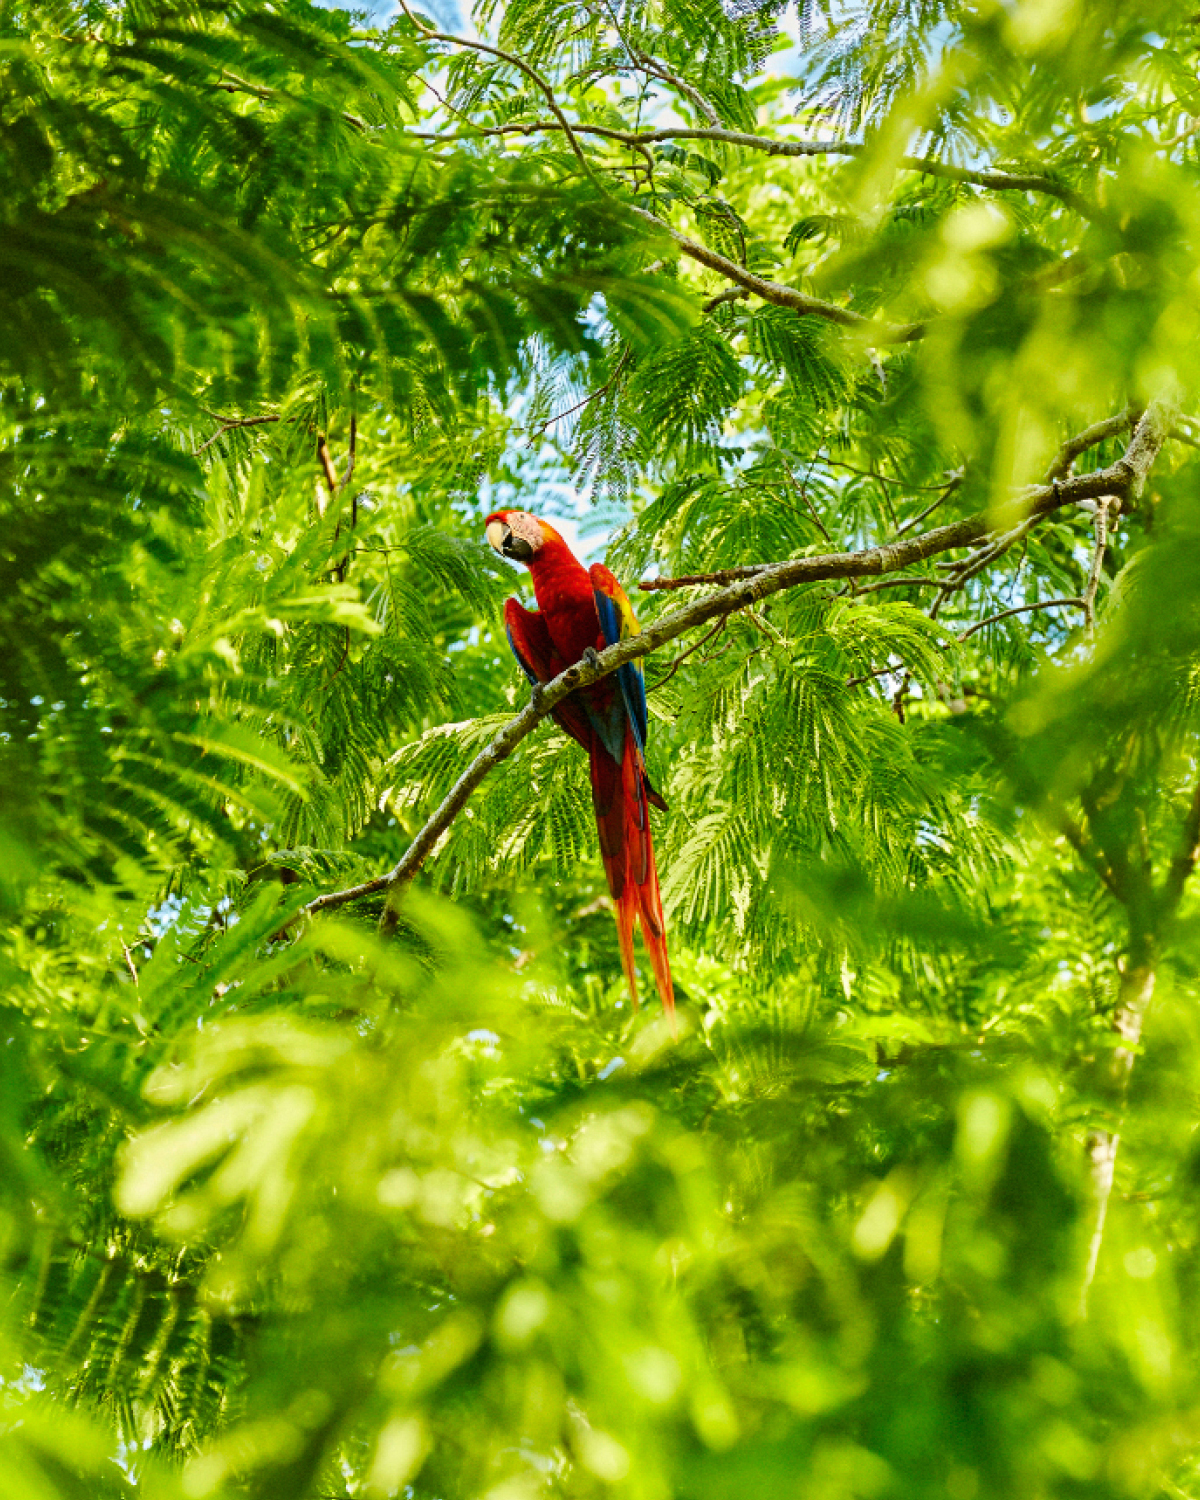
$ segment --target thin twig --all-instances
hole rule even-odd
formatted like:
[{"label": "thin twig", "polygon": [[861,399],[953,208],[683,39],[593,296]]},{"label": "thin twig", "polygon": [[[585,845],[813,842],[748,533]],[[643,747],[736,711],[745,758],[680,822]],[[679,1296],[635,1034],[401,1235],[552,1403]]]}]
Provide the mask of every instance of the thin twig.
[{"label": "thin twig", "polygon": [[218,431],[210,437],[194,451],[193,456],[198,456],[227,432],[234,429],[254,426],[278,422],[283,419],[278,415],[264,415],[260,416],[241,418],[226,421],[222,419],[222,424]]},{"label": "thin twig", "polygon": [[619,378],[631,357],[631,347],[627,346],[622,352],[617,364],[609,378],[598,388],[568,408],[549,417],[534,430],[528,442],[532,445],[533,438],[543,435],[548,427],[584,408],[608,392]]},{"label": "thin twig", "polygon": [[729,623],[729,616],[725,616],[697,642],[678,655],[670,664],[667,672],[648,686],[647,691],[652,693],[664,686],[676,673],[680,665],[690,656],[722,632]]},{"label": "thin twig", "polygon": [[897,530],[897,536],[901,536],[924,520],[943,504],[945,500],[959,488],[965,478],[965,467],[954,472],[943,485],[936,499],[917,515],[902,523]]},{"label": "thin twig", "polygon": [[720,127],[720,118],[711,104],[699,90],[650,56],[632,45],[623,30],[618,12],[608,1],[604,0],[605,7],[621,42],[632,59],[647,74],[667,83],[685,95],[712,127]]},{"label": "thin twig", "polygon": [[880,472],[855,466],[843,460],[836,460],[831,457],[818,457],[818,461],[828,467],[839,468],[863,477],[870,478],[884,484],[911,489],[916,493],[942,491],[946,485],[929,485],[909,486],[903,481]]},{"label": "thin twig", "polygon": [[863,586],[858,591],[859,596],[890,589],[909,587],[933,587],[941,589],[945,589],[945,580],[920,576],[890,579],[877,583]]},{"label": "thin twig", "polygon": [[499,59],[516,68],[534,83],[544,97],[586,175],[602,193],[607,193],[593,171],[592,166],[583,152],[573,128],[558,103],[552,87],[529,63],[519,56],[479,40],[440,32],[428,26],[413,14],[405,0],[398,1],[408,20],[428,39],[476,51]]},{"label": "thin twig", "polygon": [[845,685],[848,689],[884,676],[900,674],[906,671],[902,662],[897,664],[883,667],[864,674],[847,679]]},{"label": "thin twig", "polygon": [[356,459],[357,427],[356,413],[351,411],[347,461],[346,466],[340,480],[339,489],[343,490],[350,484],[354,471]]},{"label": "thin twig", "polygon": [[132,954],[130,949],[122,937],[120,941],[127,966],[131,974],[135,987],[140,989],[140,981],[138,972],[134,963]]},{"label": "thin twig", "polygon": [[1040,610],[1067,607],[1081,607],[1086,602],[1080,597],[1071,597],[1038,602],[1006,609],[974,624],[958,636],[957,640],[961,643],[988,626],[1010,617]]},{"label": "thin twig", "polygon": [[[213,85],[217,90],[233,93],[243,93],[265,101],[273,101],[281,97],[292,103],[299,102],[292,96],[277,90],[254,84],[225,69],[222,80]],[[359,131],[366,132],[368,128],[366,121],[360,117],[345,111],[331,111]]]}]

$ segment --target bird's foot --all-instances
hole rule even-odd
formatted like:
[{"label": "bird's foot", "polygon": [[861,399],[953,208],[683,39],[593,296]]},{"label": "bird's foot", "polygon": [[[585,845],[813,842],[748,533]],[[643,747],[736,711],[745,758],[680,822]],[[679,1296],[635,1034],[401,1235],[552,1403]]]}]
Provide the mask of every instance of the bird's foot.
[{"label": "bird's foot", "polygon": [[535,711],[540,711],[543,705],[545,695],[543,685],[539,682],[533,682],[530,687],[530,698],[531,704]]},{"label": "bird's foot", "polygon": [[591,646],[585,648],[582,654],[582,659],[585,664],[593,668],[597,668],[600,663],[599,653]]}]

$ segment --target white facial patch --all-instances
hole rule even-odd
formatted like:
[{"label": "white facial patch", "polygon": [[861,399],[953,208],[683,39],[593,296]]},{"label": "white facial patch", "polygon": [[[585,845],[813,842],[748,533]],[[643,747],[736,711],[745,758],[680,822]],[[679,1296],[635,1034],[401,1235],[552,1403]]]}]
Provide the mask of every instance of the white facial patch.
[{"label": "white facial patch", "polygon": [[523,511],[513,511],[508,513],[507,522],[514,536],[526,542],[535,554],[542,546],[545,540],[540,521],[532,515]]}]

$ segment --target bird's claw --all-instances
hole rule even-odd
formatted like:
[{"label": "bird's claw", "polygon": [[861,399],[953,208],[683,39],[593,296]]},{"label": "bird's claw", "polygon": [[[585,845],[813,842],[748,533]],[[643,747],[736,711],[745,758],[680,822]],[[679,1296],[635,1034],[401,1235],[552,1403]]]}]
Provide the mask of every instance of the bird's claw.
[{"label": "bird's claw", "polygon": [[530,699],[532,707],[536,710],[542,709],[544,698],[544,686],[539,682],[533,682],[530,687]]},{"label": "bird's claw", "polygon": [[585,664],[592,668],[598,668],[600,664],[599,654],[594,648],[589,646],[583,650],[582,659]]}]

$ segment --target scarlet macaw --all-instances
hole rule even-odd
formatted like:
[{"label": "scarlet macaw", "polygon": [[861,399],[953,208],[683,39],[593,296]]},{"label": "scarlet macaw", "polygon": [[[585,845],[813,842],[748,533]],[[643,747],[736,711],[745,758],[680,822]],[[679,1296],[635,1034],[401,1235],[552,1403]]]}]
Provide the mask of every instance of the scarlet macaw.
[{"label": "scarlet macaw", "polygon": [[[589,755],[594,806],[605,872],[614,903],[622,966],[636,1008],[637,992],[633,953],[633,931],[638,917],[664,1009],[673,1016],[674,1002],[660,892],[646,804],[665,809],[665,804],[648,780],[644,759],[647,729],[646,695],[640,664],[629,662],[601,681],[573,693],[553,710],[553,718]],[[529,567],[539,610],[528,611],[514,597],[506,600],[505,621],[510,646],[531,685],[544,684],[584,657],[641,630],[624,591],[611,570],[599,563],[586,570],[552,526],[522,510],[503,510],[486,517],[486,538],[498,554]]]}]

